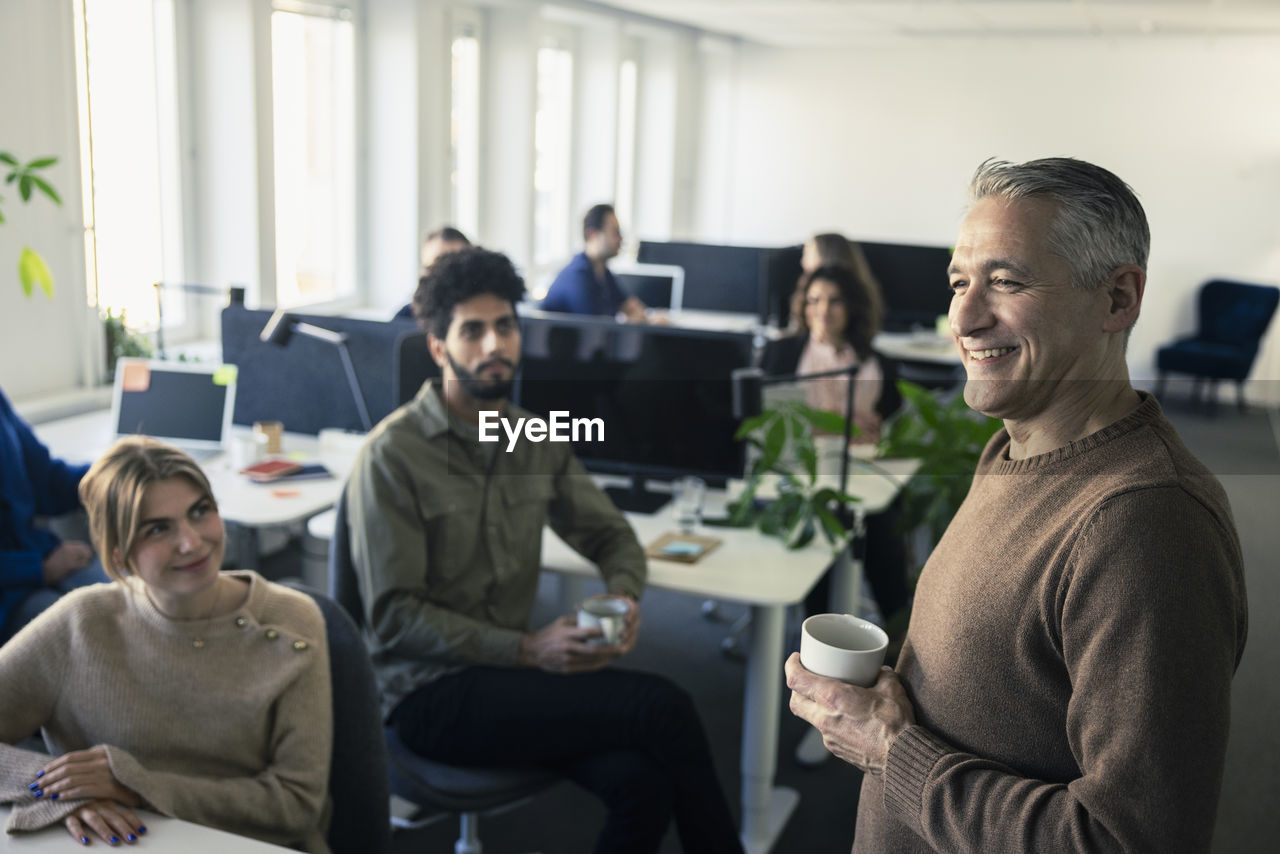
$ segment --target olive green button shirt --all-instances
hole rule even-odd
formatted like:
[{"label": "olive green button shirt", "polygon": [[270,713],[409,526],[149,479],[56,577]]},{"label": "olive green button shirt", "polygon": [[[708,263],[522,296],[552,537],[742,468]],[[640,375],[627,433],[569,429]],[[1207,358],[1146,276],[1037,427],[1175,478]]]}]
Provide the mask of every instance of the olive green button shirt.
[{"label": "olive green button shirt", "polygon": [[[366,636],[381,689],[385,717],[410,693],[435,679],[469,665],[514,666],[535,598],[539,576],[543,527],[547,524],[576,551],[598,565],[610,592],[640,597],[647,569],[644,553],[629,525],[572,454],[569,444],[520,440],[509,453],[506,434],[499,427],[497,443],[480,443],[476,428],[446,412],[437,381],[426,382],[414,400],[389,415],[370,434],[356,460],[345,491],[350,547],[365,610]],[[511,420],[531,414],[508,404],[501,414]]]}]

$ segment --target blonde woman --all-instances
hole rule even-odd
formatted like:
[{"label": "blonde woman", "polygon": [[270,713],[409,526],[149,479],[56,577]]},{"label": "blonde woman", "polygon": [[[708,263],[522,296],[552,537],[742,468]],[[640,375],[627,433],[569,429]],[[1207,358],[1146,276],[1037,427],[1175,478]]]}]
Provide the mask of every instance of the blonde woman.
[{"label": "blonde woman", "polygon": [[[208,480],[198,466],[181,451],[148,437],[132,437],[118,441],[87,473],[79,486],[96,547],[113,583],[94,585],[67,595],[0,648],[0,800],[12,805],[7,831],[30,831],[61,823],[82,846],[95,836],[112,845],[134,841],[147,831],[134,810],[140,808],[278,844],[323,853],[332,734],[330,679],[323,619],[312,599],[247,571],[221,572],[226,534]],[[40,729],[49,754],[9,746]]]}]

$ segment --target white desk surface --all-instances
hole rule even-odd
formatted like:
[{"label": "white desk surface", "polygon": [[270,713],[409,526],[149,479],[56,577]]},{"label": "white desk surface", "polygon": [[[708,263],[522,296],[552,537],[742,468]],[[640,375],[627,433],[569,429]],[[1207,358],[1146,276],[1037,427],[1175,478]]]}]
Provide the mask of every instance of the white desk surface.
[{"label": "white desk surface", "polygon": [[929,331],[915,333],[911,332],[903,333],[879,332],[873,340],[873,347],[876,352],[893,359],[903,361],[927,362],[942,365],[960,366],[962,362],[952,339],[939,336]]},{"label": "white desk surface", "polygon": [[[696,533],[722,540],[721,545],[693,564],[650,558],[647,585],[701,597],[761,605],[788,605],[801,601],[833,561],[835,552],[820,533],[804,549],[790,550],[778,538],[762,536],[757,530],[703,525]],[[918,460],[885,460],[875,462],[890,472],[891,478],[870,470],[865,462],[855,459],[850,468],[849,493],[862,498],[862,507],[868,514],[885,510],[920,464]],[[576,576],[599,577],[598,570],[547,528],[543,537],[542,564],[545,569]],[[664,533],[678,531],[669,505],[652,514],[625,514],[642,545],[646,546]],[[727,491],[713,490],[708,492],[706,516],[712,518],[725,515],[725,504],[744,489],[742,481],[734,481]],[[838,473],[825,474],[828,467],[824,465],[821,481],[835,483]],[[763,498],[769,492],[767,483],[759,490]]]},{"label": "white desk surface", "polygon": [[[191,854],[267,854],[271,852],[290,852],[294,850],[138,809],[139,817],[149,831],[135,843],[110,846],[94,835],[89,850],[129,850]],[[0,852],[66,854],[84,848],[72,837],[60,823],[32,833],[10,834],[0,832]],[[0,826],[7,821],[10,810],[9,806],[0,805]]]},{"label": "white desk surface", "polygon": [[[275,484],[255,484],[239,473],[233,465],[229,454],[222,454],[200,462],[211,483],[224,520],[254,527],[281,525],[303,520],[335,504],[362,438],[356,437],[338,447],[323,447],[318,437],[305,434],[285,433],[282,442],[285,458],[323,462],[335,475],[331,478],[280,482]],[[34,426],[35,433],[54,455],[71,462],[91,462],[110,446],[113,440],[109,409],[87,413]],[[234,427],[233,435],[247,435],[249,427]]]}]

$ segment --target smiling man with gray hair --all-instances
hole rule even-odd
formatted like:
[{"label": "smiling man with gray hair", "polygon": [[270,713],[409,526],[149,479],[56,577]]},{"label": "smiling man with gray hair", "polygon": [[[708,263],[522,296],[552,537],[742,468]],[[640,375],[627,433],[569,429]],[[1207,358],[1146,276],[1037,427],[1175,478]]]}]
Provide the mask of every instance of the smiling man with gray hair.
[{"label": "smiling man with gray hair", "polygon": [[854,852],[1207,851],[1211,842],[1227,741],[1231,682],[1245,644],[1247,613],[1240,547],[1224,490],[1183,444],[1153,398],[1130,385],[1124,347],[1145,293],[1149,233],[1143,209],[1129,186],[1105,169],[1078,160],[1055,158],[1016,164],[990,160],[978,168],[951,264],[950,326],[967,374],[964,396],[969,406],[1005,421],[982,454],[971,491],[921,573],[910,628],[895,672],[886,668],[870,689],[811,675],[793,654],[786,667],[793,711],[819,728],[831,752],[864,770]]}]

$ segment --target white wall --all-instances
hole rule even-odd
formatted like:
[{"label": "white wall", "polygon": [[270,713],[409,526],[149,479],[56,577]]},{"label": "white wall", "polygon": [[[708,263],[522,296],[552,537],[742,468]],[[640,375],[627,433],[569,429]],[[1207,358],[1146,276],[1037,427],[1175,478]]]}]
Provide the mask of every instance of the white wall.
[{"label": "white wall", "polygon": [[[59,156],[59,163],[43,173],[64,200],[61,208],[37,194],[28,205],[22,203],[16,185],[0,185],[6,223],[0,226],[0,386],[11,399],[36,398],[93,381],[100,364],[101,337],[93,311],[87,307],[80,188],[74,38],[70,0],[3,0],[0,20],[0,149],[24,161],[47,155]],[[18,258],[24,246],[29,246],[44,257],[54,278],[54,297],[50,299],[37,289],[30,299],[23,297],[18,276]]]},{"label": "white wall", "polygon": [[[726,211],[726,237],[739,243],[794,243],[817,231],[838,230],[857,238],[950,245],[965,204],[966,182],[979,162],[990,156],[1013,160],[1062,155],[1084,158],[1111,169],[1135,187],[1146,208],[1153,233],[1148,290],[1142,317],[1131,338],[1130,361],[1136,379],[1151,378],[1155,347],[1193,326],[1193,292],[1204,279],[1218,275],[1265,282],[1280,281],[1280,226],[1275,214],[1280,192],[1280,112],[1273,106],[1280,87],[1280,39],[1275,38],[1167,39],[933,39],[840,50],[809,51],[743,47],[736,93],[732,178],[722,188],[728,199],[699,200],[702,209]],[[1272,334],[1254,377],[1280,378],[1280,335]],[[1274,382],[1249,390],[1279,403]]]}]

